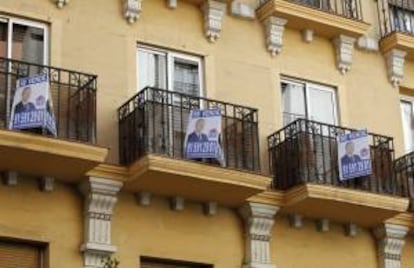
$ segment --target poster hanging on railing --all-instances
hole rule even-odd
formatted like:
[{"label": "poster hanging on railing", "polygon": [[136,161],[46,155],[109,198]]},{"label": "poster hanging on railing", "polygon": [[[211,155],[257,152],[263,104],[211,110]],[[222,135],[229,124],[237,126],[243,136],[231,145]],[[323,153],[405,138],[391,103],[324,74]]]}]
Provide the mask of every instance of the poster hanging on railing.
[{"label": "poster hanging on railing", "polygon": [[215,159],[224,165],[224,157],[220,142],[222,117],[221,117],[221,109],[205,109],[203,110],[191,110],[190,112],[186,135],[184,144],[185,156],[188,159]]},{"label": "poster hanging on railing", "polygon": [[369,141],[369,136],[366,130],[361,130],[337,136],[338,155],[339,175],[341,181],[371,175],[372,173],[372,164],[370,152]]},{"label": "poster hanging on railing", "polygon": [[49,85],[49,79],[47,74],[39,74],[32,76],[23,78],[16,80],[16,89],[13,100],[11,112],[11,116],[9,126],[10,129],[26,130],[31,129],[41,129],[46,131],[50,134],[55,136],[57,135],[55,117],[53,111]]}]

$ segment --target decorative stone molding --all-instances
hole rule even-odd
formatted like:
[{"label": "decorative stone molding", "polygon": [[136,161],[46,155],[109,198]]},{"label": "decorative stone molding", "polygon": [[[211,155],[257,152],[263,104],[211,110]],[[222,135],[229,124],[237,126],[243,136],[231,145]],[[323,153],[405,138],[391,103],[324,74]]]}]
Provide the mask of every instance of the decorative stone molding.
[{"label": "decorative stone molding", "polygon": [[354,45],[356,41],[356,39],[345,35],[341,35],[339,36],[333,40],[333,42],[336,47],[336,55],[337,67],[340,71],[343,75],[344,74],[350,70],[353,60],[353,55]]},{"label": "decorative stone molding", "polygon": [[8,186],[16,186],[18,181],[18,173],[15,171],[4,171],[2,175],[4,184]]},{"label": "decorative stone molding", "polygon": [[390,81],[393,85],[395,87],[399,86],[404,76],[404,72],[405,58],[407,54],[405,51],[397,49],[393,49],[391,50],[385,54],[387,66],[388,76]]},{"label": "decorative stone molding", "polygon": [[225,14],[226,8],[226,4],[215,0],[207,0],[202,4],[201,8],[204,14],[204,30],[206,36],[210,42],[215,42],[220,36],[222,28],[222,22]]},{"label": "decorative stone molding", "polygon": [[126,20],[127,18],[128,23],[132,24],[132,23],[136,22],[140,15],[142,11],[142,1],[144,0],[122,0],[124,1],[123,6],[123,13]]},{"label": "decorative stone molding", "polygon": [[271,16],[264,20],[265,31],[266,37],[266,43],[268,51],[270,52],[272,56],[275,56],[280,53],[283,45],[283,36],[285,25],[288,21],[285,19],[273,16]]},{"label": "decorative stone molding", "polygon": [[69,0],[54,0],[54,1],[56,4],[58,8],[62,8],[69,3]]},{"label": "decorative stone molding", "polygon": [[317,231],[322,232],[328,232],[330,229],[330,221],[327,219],[320,219],[316,221],[316,225]]},{"label": "decorative stone molding", "polygon": [[216,202],[208,202],[204,204],[203,205],[203,210],[204,214],[208,216],[212,216],[217,214],[217,210],[218,206]]},{"label": "decorative stone molding", "polygon": [[180,197],[176,196],[178,197],[172,197],[170,200],[170,206],[172,210],[178,211],[182,211],[184,209],[184,205],[185,201],[184,198]]},{"label": "decorative stone molding", "polygon": [[357,225],[353,223],[349,223],[344,226],[345,230],[345,232],[346,236],[351,237],[355,237],[358,233],[358,227]]},{"label": "decorative stone molding", "polygon": [[310,29],[305,29],[303,30],[302,31],[302,38],[304,42],[309,43],[313,42],[314,38],[314,30]]},{"label": "decorative stone molding", "polygon": [[141,192],[137,194],[136,193],[136,198],[138,202],[139,205],[144,206],[149,206],[151,202],[151,193],[147,192]]},{"label": "decorative stone molding", "polygon": [[249,5],[249,4],[241,2],[240,0],[233,0],[231,4],[231,8],[230,11],[232,15],[243,18],[250,19],[255,19],[255,12],[254,8]]},{"label": "decorative stone molding", "polygon": [[294,214],[293,215],[289,215],[289,223],[292,228],[294,228],[299,229],[303,227],[303,217],[302,215]]},{"label": "decorative stone molding", "polygon": [[45,176],[40,178],[39,177],[39,182],[40,190],[44,192],[52,192],[54,189],[54,183],[55,179],[53,177],[49,177]]},{"label": "decorative stone molding", "polygon": [[116,247],[111,244],[111,221],[115,204],[117,200],[116,194],[120,191],[123,183],[102,178],[90,177],[89,180],[82,184],[79,188],[85,197],[84,210],[84,243],[80,248],[84,255],[84,268],[101,268],[103,264],[102,262],[102,258],[116,251]]},{"label": "decorative stone molding", "polygon": [[167,0],[167,4],[169,8],[176,9],[177,7],[177,0]]},{"label": "decorative stone molding", "polygon": [[377,39],[367,36],[360,36],[362,37],[358,38],[357,43],[358,48],[363,50],[376,52],[379,51],[379,43]]},{"label": "decorative stone molding", "polygon": [[403,247],[405,243],[404,238],[408,232],[409,228],[404,226],[392,224],[384,224],[374,229],[374,235],[377,240],[377,249],[380,267],[381,268],[401,268],[401,256]]},{"label": "decorative stone molding", "polygon": [[276,266],[270,262],[270,247],[271,233],[274,222],[274,218],[279,209],[279,207],[257,203],[248,203],[239,210],[239,211],[245,223],[245,264],[242,268],[275,268]]}]

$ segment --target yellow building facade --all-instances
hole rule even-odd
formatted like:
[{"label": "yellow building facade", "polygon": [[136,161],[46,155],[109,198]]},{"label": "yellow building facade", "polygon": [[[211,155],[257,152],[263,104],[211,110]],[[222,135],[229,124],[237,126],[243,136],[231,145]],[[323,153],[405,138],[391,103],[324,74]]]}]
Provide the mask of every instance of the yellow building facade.
[{"label": "yellow building facade", "polygon": [[[41,268],[103,268],[105,257],[112,256],[120,262],[118,267],[185,268],[208,267],[222,268],[383,267],[411,267],[414,263],[414,217],[411,200],[414,196],[413,171],[414,127],[414,4],[409,1],[321,0],[72,0],[0,0],[0,165],[3,183],[0,187],[0,267]],[[56,124],[56,133],[43,127],[29,130],[12,129],[17,111],[13,103],[18,81],[39,74],[48,74],[50,100]],[[222,129],[220,140],[223,156],[221,161],[204,159],[188,160],[184,151],[190,110],[220,108]],[[339,179],[337,136],[367,128],[372,172],[364,177],[343,181]]]}]

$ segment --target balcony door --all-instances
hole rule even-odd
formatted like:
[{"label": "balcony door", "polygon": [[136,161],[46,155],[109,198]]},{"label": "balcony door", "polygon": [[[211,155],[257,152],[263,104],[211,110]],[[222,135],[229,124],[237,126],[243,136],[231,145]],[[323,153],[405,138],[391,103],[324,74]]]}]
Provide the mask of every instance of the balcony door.
[{"label": "balcony door", "polygon": [[138,63],[137,70],[137,75],[138,81],[137,86],[139,91],[149,87],[157,88],[150,92],[157,92],[157,89],[167,90],[151,95],[152,103],[147,111],[147,115],[151,118],[147,131],[149,148],[153,148],[153,153],[160,153],[178,157],[183,157],[184,141],[189,112],[192,109],[198,109],[204,107],[199,98],[203,92],[203,71],[201,58],[196,56],[159,49],[146,46],[139,46],[137,52]]},{"label": "balcony door", "polygon": [[414,99],[413,99],[406,97],[402,97],[400,103],[401,114],[403,131],[404,143],[404,148],[406,153],[412,152],[414,149]]}]

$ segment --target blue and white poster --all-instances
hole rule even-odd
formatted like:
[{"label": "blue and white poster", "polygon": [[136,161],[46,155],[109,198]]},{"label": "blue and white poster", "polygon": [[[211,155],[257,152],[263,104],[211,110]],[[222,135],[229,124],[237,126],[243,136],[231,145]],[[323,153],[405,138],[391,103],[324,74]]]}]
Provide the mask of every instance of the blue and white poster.
[{"label": "blue and white poster", "polygon": [[223,158],[222,149],[220,144],[221,126],[221,109],[206,109],[204,110],[191,110],[189,116],[189,121],[184,144],[185,154],[187,159],[216,159],[223,164]]},{"label": "blue and white poster", "polygon": [[40,74],[16,80],[16,90],[14,95],[9,126],[10,129],[15,129],[19,130],[24,129],[37,129],[41,128],[46,130],[52,135],[56,136],[56,124],[50,96],[49,83],[48,74]]},{"label": "blue and white poster", "polygon": [[372,163],[370,153],[369,140],[369,136],[366,130],[361,130],[337,136],[338,155],[339,173],[341,181],[366,176],[372,174]]}]

